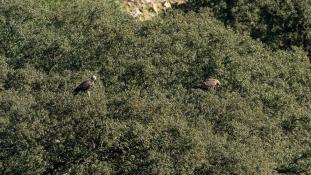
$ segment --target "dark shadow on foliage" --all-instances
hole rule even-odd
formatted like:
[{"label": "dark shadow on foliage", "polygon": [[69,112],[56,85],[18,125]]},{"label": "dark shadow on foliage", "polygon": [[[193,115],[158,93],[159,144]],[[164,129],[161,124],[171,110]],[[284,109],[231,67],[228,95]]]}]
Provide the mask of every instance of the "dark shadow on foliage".
[{"label": "dark shadow on foliage", "polygon": [[193,11],[199,13],[200,10],[208,8],[214,13],[215,17],[222,21],[225,25],[230,26],[242,33],[249,33],[252,38],[259,39],[274,49],[290,49],[294,46],[302,47],[311,55],[311,39],[309,33],[311,29],[311,25],[310,20],[311,16],[308,12],[311,8],[311,3],[304,1],[286,1],[273,0],[261,3],[256,1],[246,0],[248,1],[240,0],[235,1],[229,0],[190,0],[189,2],[182,4],[173,6],[174,9],[178,9],[187,12]]}]

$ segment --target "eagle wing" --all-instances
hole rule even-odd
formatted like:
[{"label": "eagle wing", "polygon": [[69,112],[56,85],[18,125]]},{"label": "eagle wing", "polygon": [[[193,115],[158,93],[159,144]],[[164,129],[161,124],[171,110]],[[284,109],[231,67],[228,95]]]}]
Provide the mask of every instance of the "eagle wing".
[{"label": "eagle wing", "polygon": [[216,83],[212,80],[208,80],[205,82],[203,83],[208,87],[213,87],[215,84]]},{"label": "eagle wing", "polygon": [[82,82],[81,84],[74,89],[73,94],[76,95],[80,92],[82,91],[86,91],[91,88],[92,84],[93,83],[89,80]]},{"label": "eagle wing", "polygon": [[208,79],[206,83],[207,85],[211,87],[216,87],[214,86],[220,85],[220,84],[219,80],[215,79]]},{"label": "eagle wing", "polygon": [[194,86],[194,88],[198,88],[203,90],[207,90],[211,88],[215,88],[215,86],[220,84],[218,80],[214,79],[207,79],[209,80],[200,83]]},{"label": "eagle wing", "polygon": [[204,90],[208,90],[208,85],[206,83],[202,82],[194,86],[194,88],[198,88]]}]

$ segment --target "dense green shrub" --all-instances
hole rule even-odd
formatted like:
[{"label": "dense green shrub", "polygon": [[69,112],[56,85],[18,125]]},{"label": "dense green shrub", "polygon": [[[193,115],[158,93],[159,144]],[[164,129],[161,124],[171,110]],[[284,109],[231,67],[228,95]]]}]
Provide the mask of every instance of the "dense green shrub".
[{"label": "dense green shrub", "polygon": [[222,21],[227,25],[229,25],[241,33],[249,34],[254,38],[259,39],[264,42],[269,44],[270,47],[275,48],[290,48],[293,46],[303,47],[310,55],[311,47],[310,49],[311,37],[310,33],[311,31],[311,1],[301,1],[291,0],[287,1],[281,0],[240,0],[236,1],[226,0],[190,0],[187,5],[182,5],[181,8],[187,11],[192,10],[199,11],[200,8],[206,7],[210,7],[216,17]]},{"label": "dense green shrub", "polygon": [[[78,1],[48,5],[42,2],[12,0],[12,3],[0,3],[0,36],[1,40],[0,61],[0,174],[197,174],[268,174],[310,172],[310,118],[311,84],[310,61],[303,49],[293,47],[291,51],[273,50],[247,36],[235,32],[216,20],[208,9],[203,10],[198,13],[174,11],[152,21],[139,23],[115,11],[102,1]],[[83,80],[93,74],[97,75],[98,79],[90,97],[86,94],[72,95],[72,90]],[[222,85],[215,91],[205,91],[191,88],[198,82],[209,77],[218,78]]]}]

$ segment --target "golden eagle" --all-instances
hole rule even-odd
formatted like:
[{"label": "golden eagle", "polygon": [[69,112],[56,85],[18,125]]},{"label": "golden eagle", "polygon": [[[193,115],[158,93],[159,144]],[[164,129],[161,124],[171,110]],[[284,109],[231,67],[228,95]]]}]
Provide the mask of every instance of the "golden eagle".
[{"label": "golden eagle", "polygon": [[90,88],[94,86],[96,80],[96,76],[94,74],[90,79],[83,82],[73,90],[73,95],[77,95],[80,92],[87,92],[88,94],[89,97],[90,95],[89,91],[90,89]]},{"label": "golden eagle", "polygon": [[194,88],[198,88],[204,90],[208,90],[210,89],[215,90],[216,87],[220,86],[220,81],[216,79],[208,78],[210,79],[205,80],[207,81],[202,82],[195,86],[194,87]]}]

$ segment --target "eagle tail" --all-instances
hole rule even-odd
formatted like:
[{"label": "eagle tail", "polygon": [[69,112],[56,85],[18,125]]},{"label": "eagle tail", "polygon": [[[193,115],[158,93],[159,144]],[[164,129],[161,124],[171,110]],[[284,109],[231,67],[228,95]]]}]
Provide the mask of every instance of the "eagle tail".
[{"label": "eagle tail", "polygon": [[196,89],[200,89],[205,91],[209,89],[210,88],[201,84],[196,84],[198,85],[195,85],[191,88]]},{"label": "eagle tail", "polygon": [[192,88],[197,89],[201,89],[202,88],[201,84],[197,84],[197,85],[192,86]]}]

